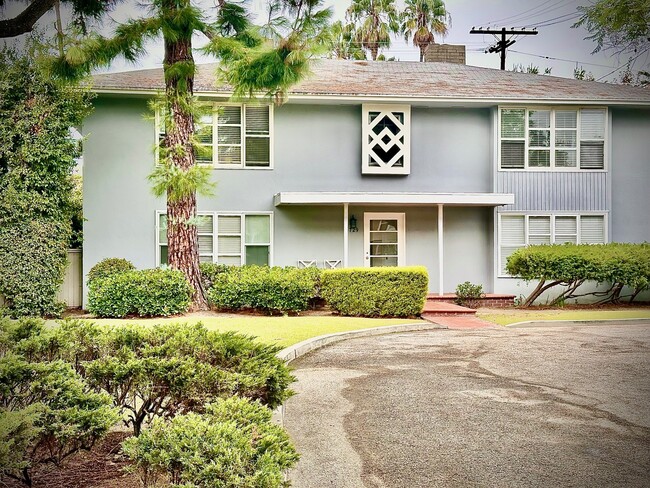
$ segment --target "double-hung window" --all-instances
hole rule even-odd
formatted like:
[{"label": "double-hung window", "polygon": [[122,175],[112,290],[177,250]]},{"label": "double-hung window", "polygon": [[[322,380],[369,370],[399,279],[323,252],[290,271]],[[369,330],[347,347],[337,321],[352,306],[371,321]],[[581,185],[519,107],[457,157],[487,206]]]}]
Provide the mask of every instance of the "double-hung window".
[{"label": "double-hung window", "polygon": [[507,170],[603,170],[605,166],[605,139],[607,114],[605,108],[530,108],[516,107],[508,108],[502,107],[499,111],[499,169]]},{"label": "double-hung window", "polygon": [[605,216],[601,214],[571,215],[527,215],[502,213],[499,219],[499,265],[500,275],[507,275],[506,266],[507,258],[517,250],[530,245],[571,243],[576,244],[602,244],[606,242],[606,227]]},{"label": "double-hung window", "polygon": [[[196,163],[215,167],[235,169],[246,168],[272,168],[272,109],[271,105],[227,104],[211,104],[207,114],[195,117],[195,140],[197,144],[195,148]],[[156,120],[156,136],[159,144],[163,141],[165,134],[165,119],[162,113],[158,113]]]},{"label": "double-hung window", "polygon": [[[221,213],[205,212],[198,214],[197,225],[199,256],[201,262],[215,262],[228,265],[242,265],[246,264],[271,265],[272,225],[272,213]],[[168,263],[167,216],[163,213],[157,213],[157,261],[160,266]]]}]

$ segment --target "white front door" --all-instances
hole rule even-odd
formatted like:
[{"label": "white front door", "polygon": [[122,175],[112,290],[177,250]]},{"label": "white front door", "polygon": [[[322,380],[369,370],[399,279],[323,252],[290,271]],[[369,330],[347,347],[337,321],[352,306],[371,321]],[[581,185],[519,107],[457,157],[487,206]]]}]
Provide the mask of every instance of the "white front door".
[{"label": "white front door", "polygon": [[364,213],[364,266],[369,267],[392,266],[403,266],[405,262],[405,213]]}]

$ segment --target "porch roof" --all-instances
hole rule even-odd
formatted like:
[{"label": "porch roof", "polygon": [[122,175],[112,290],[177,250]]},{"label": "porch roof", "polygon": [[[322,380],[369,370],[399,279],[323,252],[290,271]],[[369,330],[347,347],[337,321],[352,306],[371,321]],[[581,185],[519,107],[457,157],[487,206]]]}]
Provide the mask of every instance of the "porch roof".
[{"label": "porch roof", "polygon": [[274,195],[274,206],[289,205],[337,205],[348,204],[430,206],[437,205],[462,206],[497,206],[514,204],[514,194],[508,193],[432,193],[410,192],[279,192]]}]

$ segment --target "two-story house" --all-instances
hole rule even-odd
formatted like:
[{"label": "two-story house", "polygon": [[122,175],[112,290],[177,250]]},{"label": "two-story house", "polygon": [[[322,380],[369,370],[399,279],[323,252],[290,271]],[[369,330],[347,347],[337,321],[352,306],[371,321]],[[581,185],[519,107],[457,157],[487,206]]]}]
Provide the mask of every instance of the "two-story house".
[{"label": "two-story house", "polygon": [[[198,199],[200,259],[229,264],[301,265],[314,263],[321,267],[424,265],[430,272],[430,292],[450,292],[464,280],[482,284],[487,292],[520,294],[526,290],[505,272],[505,259],[520,246],[542,243],[650,242],[650,90],[631,87],[441,63],[341,61],[324,60],[314,63],[312,76],[291,89],[287,103],[276,107],[263,102],[231,103],[228,91],[215,86],[215,65],[200,65],[194,89],[201,98],[214,104],[213,113],[197,122],[198,133],[208,149],[199,163],[209,165],[218,184],[215,197]],[[154,267],[166,262],[165,200],[153,196],[147,178],[156,163],[155,144],[164,128],[149,112],[147,101],[164,89],[162,69],[95,75],[95,111],[85,122],[84,167],[84,272],[104,257],[125,257],[139,267]]]}]

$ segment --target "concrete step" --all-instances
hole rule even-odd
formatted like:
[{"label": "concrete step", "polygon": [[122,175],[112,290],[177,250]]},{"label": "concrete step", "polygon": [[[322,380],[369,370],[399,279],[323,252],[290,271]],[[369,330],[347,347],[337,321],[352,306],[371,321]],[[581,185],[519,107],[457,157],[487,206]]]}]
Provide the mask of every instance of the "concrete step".
[{"label": "concrete step", "polygon": [[499,327],[494,324],[481,319],[472,315],[455,315],[457,316],[449,315],[438,315],[423,313],[422,318],[432,323],[444,326],[450,329],[464,330],[479,329],[492,328]]}]

